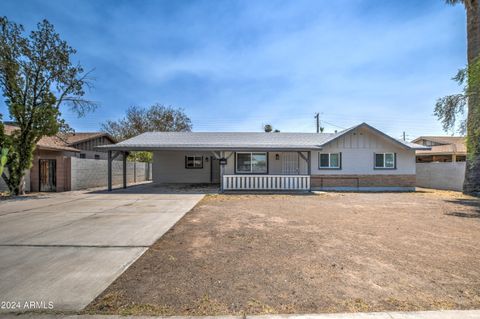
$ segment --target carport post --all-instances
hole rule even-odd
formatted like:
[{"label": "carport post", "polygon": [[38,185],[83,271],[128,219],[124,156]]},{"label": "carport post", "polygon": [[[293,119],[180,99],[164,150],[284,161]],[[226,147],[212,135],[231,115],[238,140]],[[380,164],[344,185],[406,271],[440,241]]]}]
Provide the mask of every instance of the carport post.
[{"label": "carport post", "polygon": [[108,191],[112,191],[112,151],[110,150],[108,150],[108,161],[107,159],[108,165],[108,169],[107,167],[108,175],[107,181],[108,187]]},{"label": "carport post", "polygon": [[127,154],[128,154],[127,152],[123,152],[123,184],[123,188],[127,188]]},{"label": "carport post", "polygon": [[[224,191],[223,179],[224,173],[225,165],[220,165],[220,192],[223,193]],[[222,151],[221,152],[220,158],[223,159],[225,158],[225,153],[226,152]]]},{"label": "carport post", "polygon": [[308,171],[308,175],[311,175],[311,151],[308,151],[307,155],[307,159],[308,163],[307,162]]}]

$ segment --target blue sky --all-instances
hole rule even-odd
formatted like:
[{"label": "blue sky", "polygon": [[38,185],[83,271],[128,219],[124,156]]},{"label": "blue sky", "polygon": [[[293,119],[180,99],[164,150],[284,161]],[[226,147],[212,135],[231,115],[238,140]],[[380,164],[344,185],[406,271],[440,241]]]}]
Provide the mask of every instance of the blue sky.
[{"label": "blue sky", "polygon": [[[436,98],[459,91],[458,86],[450,79],[466,62],[465,18],[463,8],[447,6],[442,0],[339,0],[333,1],[311,0],[279,1],[273,0],[137,1],[79,0],[41,1],[1,0],[0,13],[31,30],[43,17],[53,23],[62,37],[79,51],[75,57],[87,69],[94,68],[95,88],[86,95],[100,104],[96,112],[79,119],[68,111],[64,112],[66,119],[78,131],[97,131],[102,121],[122,117],[126,108],[132,105],[147,106],[156,102],[183,108],[192,119],[194,131],[260,131],[263,123],[270,123],[281,131],[306,132],[315,130],[314,112],[320,112],[326,132],[348,127],[364,121],[398,138],[405,130],[408,136],[442,134],[441,126],[432,114]],[[5,105],[1,101],[0,112],[5,113]]]}]

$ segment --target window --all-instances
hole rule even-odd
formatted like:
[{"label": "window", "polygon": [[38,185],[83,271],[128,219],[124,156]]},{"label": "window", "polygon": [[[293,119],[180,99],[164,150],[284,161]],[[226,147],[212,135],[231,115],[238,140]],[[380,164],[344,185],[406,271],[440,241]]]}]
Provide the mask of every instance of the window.
[{"label": "window", "polygon": [[86,154],[84,153],[80,153],[79,157],[83,159],[87,158],[86,157]]},{"label": "window", "polygon": [[396,168],[396,158],[395,153],[375,153],[375,168],[378,169],[392,169]]},{"label": "window", "polygon": [[263,174],[268,172],[267,167],[267,152],[259,153],[247,153],[241,152],[243,153],[236,153],[236,173],[256,173]]},{"label": "window", "polygon": [[100,155],[96,154],[95,153],[94,157],[97,161],[98,160],[100,159]]},{"label": "window", "polygon": [[341,153],[320,153],[319,156],[319,168],[322,169],[340,169],[341,167]]},{"label": "window", "polygon": [[185,159],[185,168],[190,169],[199,169],[203,168],[203,157],[201,156],[186,156]]}]

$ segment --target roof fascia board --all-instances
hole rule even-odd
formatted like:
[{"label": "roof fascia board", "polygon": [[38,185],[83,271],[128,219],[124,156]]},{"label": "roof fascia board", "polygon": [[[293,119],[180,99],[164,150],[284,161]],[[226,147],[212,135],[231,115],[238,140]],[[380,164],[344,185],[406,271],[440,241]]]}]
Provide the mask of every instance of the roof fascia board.
[{"label": "roof fascia board", "polygon": [[277,152],[288,151],[292,152],[303,151],[311,151],[320,150],[323,148],[319,146],[315,148],[302,148],[298,147],[286,148],[277,148],[255,147],[190,147],[157,147],[135,146],[128,146],[114,145],[110,146],[104,145],[106,146],[99,146],[94,148],[100,150],[125,151],[258,151]]}]

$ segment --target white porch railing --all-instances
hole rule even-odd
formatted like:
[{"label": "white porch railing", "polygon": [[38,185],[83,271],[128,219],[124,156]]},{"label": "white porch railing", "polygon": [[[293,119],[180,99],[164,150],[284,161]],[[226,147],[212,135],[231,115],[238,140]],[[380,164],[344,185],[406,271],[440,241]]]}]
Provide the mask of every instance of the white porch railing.
[{"label": "white porch railing", "polygon": [[310,175],[223,175],[223,190],[310,190]]}]

